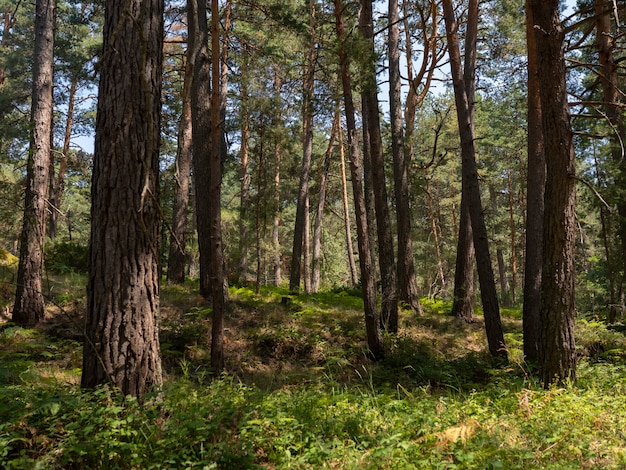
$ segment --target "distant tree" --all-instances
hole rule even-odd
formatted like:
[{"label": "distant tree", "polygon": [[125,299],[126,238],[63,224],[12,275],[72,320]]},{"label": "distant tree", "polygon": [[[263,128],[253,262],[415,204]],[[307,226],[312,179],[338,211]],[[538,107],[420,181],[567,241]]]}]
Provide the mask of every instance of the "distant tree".
[{"label": "distant tree", "polygon": [[55,4],[54,0],[37,0],[35,22],[35,47],[33,73],[31,116],[31,140],[28,159],[27,170],[23,225],[21,236],[16,295],[12,316],[13,321],[18,325],[31,326],[43,319],[45,312],[42,275],[50,160],[53,110],[53,85]]},{"label": "distant tree", "polygon": [[192,129],[191,98],[190,94],[193,77],[193,62],[189,56],[191,50],[188,46],[184,68],[183,87],[181,95],[182,107],[178,130],[175,178],[175,187],[167,271],[167,282],[174,284],[183,284],[185,280],[185,275],[187,260],[187,253],[186,246],[187,240],[190,173],[192,153]]},{"label": "distant tree", "polygon": [[543,260],[540,319],[539,354],[542,379],[546,387],[557,381],[576,380],[576,356],[574,334],[575,306],[574,288],[575,282],[575,246],[576,228],[575,205],[575,158],[565,77],[566,67],[564,52],[565,33],[560,20],[560,2],[556,0],[531,0],[538,70],[537,76],[540,87],[542,124],[546,161],[546,177],[543,237]]},{"label": "distant tree", "polygon": [[162,385],[159,339],[159,250],[160,212],[158,206],[158,184],[160,129],[161,74],[163,59],[163,0],[107,0],[105,7],[104,41],[98,103],[92,188],[92,222],[88,300],[81,386],[89,388],[108,383],[119,388],[122,393],[139,397]]}]

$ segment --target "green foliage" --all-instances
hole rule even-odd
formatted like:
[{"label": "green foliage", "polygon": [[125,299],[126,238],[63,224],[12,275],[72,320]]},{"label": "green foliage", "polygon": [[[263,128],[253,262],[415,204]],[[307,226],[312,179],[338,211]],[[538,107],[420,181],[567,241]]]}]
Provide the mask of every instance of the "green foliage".
[{"label": "green foliage", "polygon": [[[176,349],[179,353],[164,363],[168,377],[162,390],[140,403],[107,387],[85,392],[78,389],[81,344],[53,334],[54,330],[23,329],[7,323],[0,328],[0,466],[7,469],[56,468],[132,469],[185,468],[349,468],[381,469],[506,468],[623,468],[626,463],[624,399],[626,395],[625,340],[620,324],[609,328],[599,321],[578,321],[576,333],[581,350],[578,385],[545,390],[519,363],[505,368],[494,367],[486,350],[481,324],[464,325],[449,316],[446,303],[424,300],[425,314],[418,317],[403,311],[399,335],[385,337],[386,357],[378,363],[371,362],[362,350],[364,339],[360,298],[346,292],[291,296],[283,289],[265,288],[259,297],[247,287],[232,288],[226,345],[230,345],[226,375],[213,377],[201,352],[208,351],[207,337],[211,311],[203,300],[190,293],[195,285],[164,286],[162,339],[168,355]],[[509,349],[521,349],[519,312],[504,310]],[[584,350],[601,343],[603,352],[596,357]]]},{"label": "green foliage", "polygon": [[89,266],[89,248],[87,246],[72,242],[58,242],[48,246],[45,255],[45,261],[46,269],[54,273],[87,273]]}]

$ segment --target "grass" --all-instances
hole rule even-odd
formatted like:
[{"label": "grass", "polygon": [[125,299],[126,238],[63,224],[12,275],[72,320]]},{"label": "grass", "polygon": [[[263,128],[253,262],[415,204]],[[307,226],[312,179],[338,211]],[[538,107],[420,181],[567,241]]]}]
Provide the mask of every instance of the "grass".
[{"label": "grass", "polygon": [[8,323],[0,324],[0,466],[10,469],[53,468],[156,468],[449,469],[626,468],[626,341],[620,327],[610,328],[597,321],[580,319],[576,324],[580,356],[578,384],[544,390],[522,360],[520,310],[505,310],[503,320],[511,361],[507,367],[496,367],[487,353],[482,322],[464,326],[447,315],[450,306],[443,302],[424,302],[425,314],[419,317],[402,310],[399,335],[385,337],[386,358],[376,363],[369,360],[364,348],[365,338],[360,298],[344,291],[290,297],[287,290],[264,288],[259,296],[247,287],[231,288],[225,335],[227,366],[224,374],[215,378],[209,366],[208,344],[211,312],[192,284],[182,287],[162,286],[162,354],[166,380],[161,398],[149,397],[142,405],[105,387],[89,393],[79,390],[82,345],[75,333],[84,311],[84,277],[53,278],[53,291],[64,295],[51,306],[47,320],[35,329],[23,329]]}]

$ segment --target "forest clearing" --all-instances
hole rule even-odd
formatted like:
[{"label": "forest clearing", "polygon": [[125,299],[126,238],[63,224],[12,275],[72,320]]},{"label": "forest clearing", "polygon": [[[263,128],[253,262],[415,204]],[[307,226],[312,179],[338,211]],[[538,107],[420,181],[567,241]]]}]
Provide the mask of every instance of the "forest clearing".
[{"label": "forest clearing", "polygon": [[207,344],[210,333],[211,310],[196,292],[197,284],[163,287],[161,342],[165,381],[160,398],[150,394],[143,404],[103,387],[91,392],[80,390],[81,324],[84,313],[84,276],[72,275],[51,280],[50,291],[56,294],[44,322],[35,329],[24,329],[3,321],[0,328],[0,465],[6,469],[59,468],[173,468],[277,468],[458,469],[623,468],[626,464],[626,341],[621,324],[610,328],[590,318],[577,321],[578,384],[543,388],[523,360],[520,309],[503,310],[503,322],[511,363],[499,367],[485,349],[483,319],[468,325],[449,315],[450,303],[425,299],[422,317],[403,309],[397,336],[385,336],[385,357],[376,363],[367,357],[360,293],[341,291],[298,296],[287,305],[282,301],[288,289],[264,288],[259,296],[248,287],[230,288],[231,306],[225,321],[226,368],[220,377],[212,376]]}]

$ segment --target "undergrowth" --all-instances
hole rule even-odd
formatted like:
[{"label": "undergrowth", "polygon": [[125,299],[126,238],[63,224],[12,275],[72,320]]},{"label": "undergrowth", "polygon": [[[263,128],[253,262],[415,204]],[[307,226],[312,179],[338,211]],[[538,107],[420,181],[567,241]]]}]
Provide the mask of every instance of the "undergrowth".
[{"label": "undergrowth", "polygon": [[203,468],[248,469],[259,468],[423,469],[626,468],[626,390],[625,339],[622,329],[582,319],[577,323],[577,341],[580,358],[577,384],[544,390],[522,360],[520,310],[505,311],[503,320],[511,363],[497,368],[486,351],[482,321],[467,326],[448,316],[449,304],[425,301],[423,317],[402,310],[399,334],[384,336],[386,356],[377,363],[368,360],[360,299],[356,293],[337,290],[309,296],[292,296],[286,290],[264,288],[259,296],[246,287],[232,288],[226,322],[227,369],[216,378],[209,367],[208,345],[211,311],[200,297],[190,293],[192,287],[163,286],[162,346],[166,381],[163,390],[141,403],[105,387],[90,391],[79,390],[82,343],[61,333],[69,315],[74,323],[84,309],[78,301],[69,303],[37,329],[23,329],[6,322],[0,326],[0,467],[10,469],[154,469]]}]

